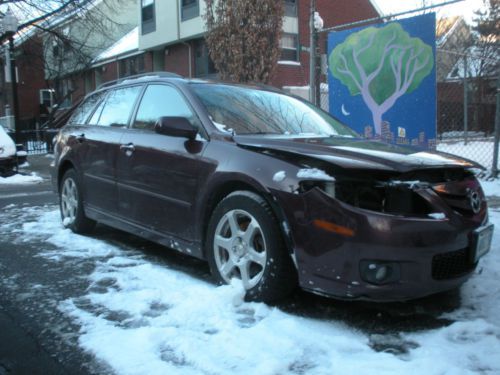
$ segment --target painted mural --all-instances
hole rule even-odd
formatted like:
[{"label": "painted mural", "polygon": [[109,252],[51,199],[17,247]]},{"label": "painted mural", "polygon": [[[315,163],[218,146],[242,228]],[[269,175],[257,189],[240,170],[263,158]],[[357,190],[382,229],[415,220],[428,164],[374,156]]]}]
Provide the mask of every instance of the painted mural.
[{"label": "painted mural", "polygon": [[435,14],[432,13],[385,24],[330,33],[328,40],[329,92],[329,106],[331,114],[356,131],[367,138],[381,139],[393,143],[433,149],[435,145],[436,131],[436,90],[435,67]]}]

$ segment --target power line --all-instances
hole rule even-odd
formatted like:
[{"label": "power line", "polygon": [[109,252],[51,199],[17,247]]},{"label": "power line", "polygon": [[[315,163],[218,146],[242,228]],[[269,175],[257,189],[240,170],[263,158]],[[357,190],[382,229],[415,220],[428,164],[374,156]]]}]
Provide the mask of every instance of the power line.
[{"label": "power line", "polygon": [[452,0],[441,3],[427,6],[416,9],[388,15],[384,16],[376,17],[359,21],[343,24],[323,29],[318,31],[318,33],[333,31],[340,29],[349,28],[353,26],[357,26],[362,25],[369,23],[373,23],[379,21],[388,20],[397,17],[424,11],[432,9],[439,7],[445,6],[464,1],[465,0]]}]

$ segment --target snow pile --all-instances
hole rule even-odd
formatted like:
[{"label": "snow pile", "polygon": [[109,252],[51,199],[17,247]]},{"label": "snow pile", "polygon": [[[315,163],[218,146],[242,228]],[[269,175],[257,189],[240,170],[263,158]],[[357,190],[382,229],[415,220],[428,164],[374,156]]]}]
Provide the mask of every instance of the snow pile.
[{"label": "snow pile", "polygon": [[[94,261],[95,268],[88,278],[89,286],[86,293],[60,302],[59,309],[81,325],[79,344],[121,374],[333,374],[361,373],[366,374],[445,374],[500,373],[500,314],[500,252],[495,248],[482,259],[478,272],[461,290],[461,307],[445,316],[456,321],[444,328],[426,330],[416,333],[381,334],[371,335],[341,322],[311,319],[287,313],[264,304],[243,302],[241,286],[235,284],[218,287],[187,274],[150,261],[139,251],[123,249],[101,240],[76,235],[63,228],[57,210],[40,210],[39,217],[21,226],[22,238],[27,241],[34,238],[45,240],[57,246],[57,250],[41,252],[40,255],[56,261]],[[500,211],[491,211],[491,220],[500,228]],[[0,225],[2,232],[17,227],[12,223]],[[407,350],[402,354],[390,349],[403,344]],[[500,233],[497,229],[492,243],[500,243]]]},{"label": "snow pile", "polygon": [[286,172],[284,171],[277,171],[273,176],[273,181],[278,182],[279,182],[283,181],[286,177]]},{"label": "snow pile", "polygon": [[16,174],[9,177],[0,177],[0,185],[5,184],[22,184],[39,183],[43,181],[43,179],[34,172],[33,172],[29,175]]},{"label": "snow pile", "polygon": [[494,179],[496,180],[486,181],[484,180],[480,181],[481,185],[486,196],[495,196],[500,197],[500,179]]},{"label": "snow pile", "polygon": [[306,169],[300,169],[297,174],[297,178],[309,179],[318,180],[331,181],[335,181],[335,179],[322,170],[315,168],[308,168]]}]

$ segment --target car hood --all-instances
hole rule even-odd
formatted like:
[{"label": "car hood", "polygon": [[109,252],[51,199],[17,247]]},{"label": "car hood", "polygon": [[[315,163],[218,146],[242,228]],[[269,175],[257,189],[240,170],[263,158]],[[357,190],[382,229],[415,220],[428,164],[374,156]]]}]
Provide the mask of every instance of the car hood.
[{"label": "car hood", "polygon": [[279,136],[235,135],[234,140],[239,146],[252,149],[256,151],[271,151],[279,153],[305,156],[329,162],[343,168],[374,169],[401,172],[406,172],[417,169],[450,167],[475,168],[484,168],[475,162],[449,154],[438,152],[418,150],[412,147],[389,144],[381,141],[347,137],[303,137]]}]

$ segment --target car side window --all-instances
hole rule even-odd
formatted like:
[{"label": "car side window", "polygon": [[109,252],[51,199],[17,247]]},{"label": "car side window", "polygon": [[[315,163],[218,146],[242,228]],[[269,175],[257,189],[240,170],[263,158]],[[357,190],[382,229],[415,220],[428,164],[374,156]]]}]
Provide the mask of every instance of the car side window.
[{"label": "car side window", "polygon": [[96,105],[103,97],[103,93],[96,93],[89,97],[79,106],[75,110],[71,117],[68,121],[68,125],[81,125],[85,124],[92,111]]},{"label": "car side window", "polygon": [[154,130],[155,124],[159,118],[165,116],[186,117],[195,128],[200,129],[200,124],[198,119],[182,95],[176,88],[165,85],[149,85],[144,94],[140,103],[135,120],[132,127],[138,129]]},{"label": "car side window", "polygon": [[138,96],[142,88],[141,86],[134,86],[130,87],[116,89],[110,92],[104,101],[97,109],[88,124],[102,126],[126,127]]}]

